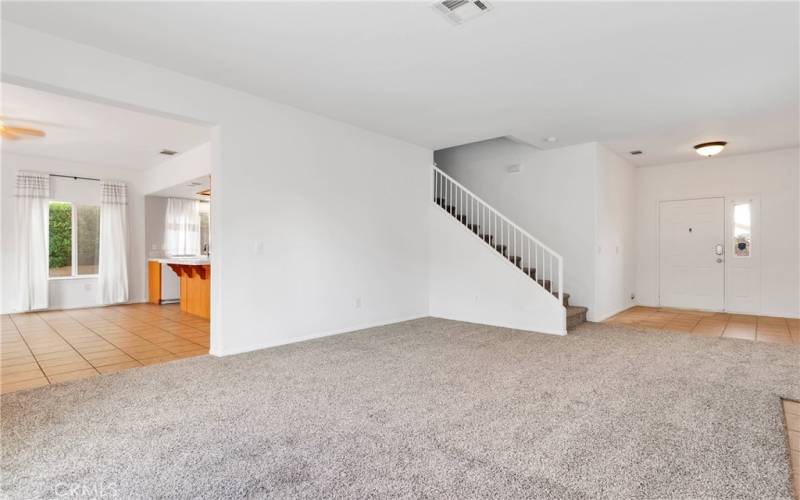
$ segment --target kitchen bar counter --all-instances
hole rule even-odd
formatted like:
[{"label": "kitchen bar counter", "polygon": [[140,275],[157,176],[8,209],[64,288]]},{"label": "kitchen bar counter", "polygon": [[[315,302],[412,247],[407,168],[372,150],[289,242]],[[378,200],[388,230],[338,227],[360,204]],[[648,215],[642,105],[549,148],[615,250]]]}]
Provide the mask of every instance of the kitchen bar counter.
[{"label": "kitchen bar counter", "polygon": [[151,259],[149,263],[150,275],[150,290],[151,302],[153,302],[153,297],[158,295],[155,289],[155,278],[160,283],[161,264],[166,264],[180,277],[180,307],[182,311],[208,319],[210,318],[210,283],[211,279],[210,262],[207,258],[177,258]]}]

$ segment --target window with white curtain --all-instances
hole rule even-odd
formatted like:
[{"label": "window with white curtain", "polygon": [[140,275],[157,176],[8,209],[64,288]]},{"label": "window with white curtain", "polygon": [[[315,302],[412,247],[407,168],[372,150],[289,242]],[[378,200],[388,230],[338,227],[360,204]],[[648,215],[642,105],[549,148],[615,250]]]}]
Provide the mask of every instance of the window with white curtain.
[{"label": "window with white curtain", "polygon": [[176,256],[197,255],[201,254],[201,225],[200,204],[198,200],[178,198],[168,198],[165,219],[165,230],[164,245],[166,254],[170,256]]}]

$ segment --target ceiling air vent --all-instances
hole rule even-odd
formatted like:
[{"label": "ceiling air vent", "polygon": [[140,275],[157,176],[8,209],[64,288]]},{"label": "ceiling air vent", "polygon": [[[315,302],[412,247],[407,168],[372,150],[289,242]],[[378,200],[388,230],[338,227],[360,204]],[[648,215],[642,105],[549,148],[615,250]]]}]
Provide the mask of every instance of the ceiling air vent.
[{"label": "ceiling air vent", "polygon": [[163,155],[172,156],[177,154],[177,152],[172,150],[166,149],[164,149],[160,151],[160,154]]},{"label": "ceiling air vent", "polygon": [[492,10],[492,6],[488,2],[481,0],[445,0],[434,3],[433,7],[444,15],[454,24],[458,25],[475,18],[479,15]]}]

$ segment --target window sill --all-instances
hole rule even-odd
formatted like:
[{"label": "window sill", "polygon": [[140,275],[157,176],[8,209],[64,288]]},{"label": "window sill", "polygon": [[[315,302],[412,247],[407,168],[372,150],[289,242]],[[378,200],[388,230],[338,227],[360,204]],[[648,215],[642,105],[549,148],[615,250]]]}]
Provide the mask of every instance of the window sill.
[{"label": "window sill", "polygon": [[86,275],[70,276],[52,277],[48,277],[48,281],[63,281],[72,280],[93,279],[97,279],[99,275],[95,274],[93,275]]}]

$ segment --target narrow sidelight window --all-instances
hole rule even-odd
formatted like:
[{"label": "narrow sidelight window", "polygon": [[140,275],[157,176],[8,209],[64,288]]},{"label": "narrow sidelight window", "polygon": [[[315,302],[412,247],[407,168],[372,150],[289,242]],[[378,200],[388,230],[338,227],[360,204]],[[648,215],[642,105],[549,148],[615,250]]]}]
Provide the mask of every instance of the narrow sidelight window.
[{"label": "narrow sidelight window", "polygon": [[733,234],[734,242],[734,255],[737,257],[750,257],[751,253],[751,233],[752,229],[751,222],[751,203],[734,204],[734,230]]}]

